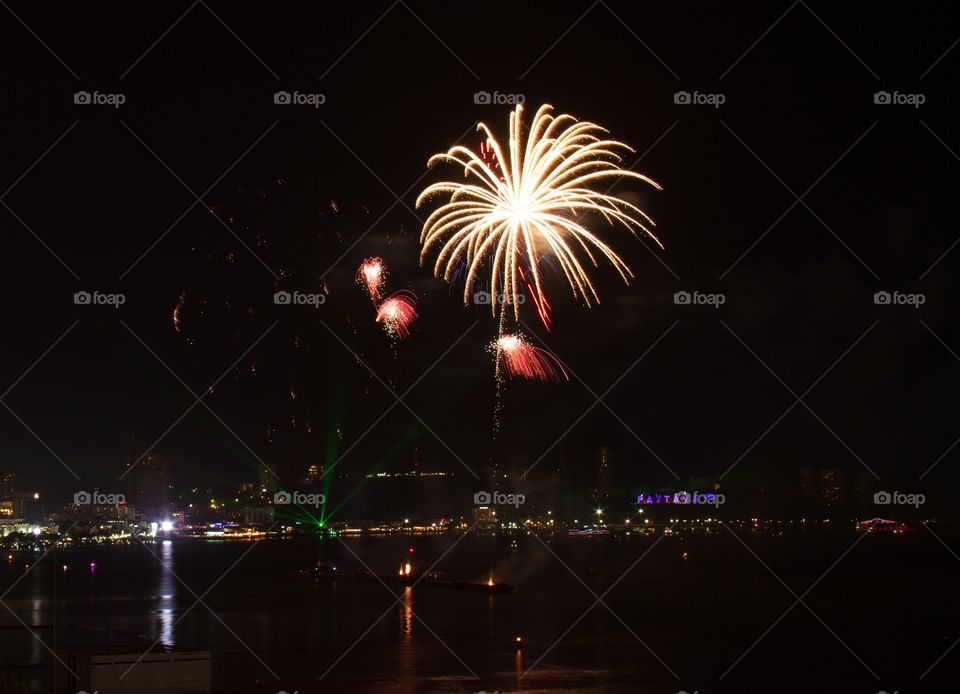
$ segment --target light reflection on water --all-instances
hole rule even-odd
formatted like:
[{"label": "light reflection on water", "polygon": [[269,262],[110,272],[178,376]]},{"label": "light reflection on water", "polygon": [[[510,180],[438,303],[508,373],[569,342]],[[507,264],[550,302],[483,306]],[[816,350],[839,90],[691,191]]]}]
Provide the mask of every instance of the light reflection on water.
[{"label": "light reflection on water", "polygon": [[160,601],[160,607],[157,614],[156,637],[163,645],[175,646],[174,631],[174,601],[177,587],[175,578],[173,574],[175,570],[173,562],[174,556],[174,544],[168,540],[161,544],[159,557],[166,568],[160,571],[158,575],[158,583],[156,592]]},{"label": "light reflection on water", "polygon": [[405,642],[409,643],[412,635],[413,617],[413,588],[410,586],[405,586],[404,590],[402,616],[402,623],[401,627]]},{"label": "light reflection on water", "polygon": [[[33,597],[29,602],[30,607],[29,612],[29,618],[25,620],[27,624],[31,624],[38,625],[43,623],[44,599],[37,597]],[[40,638],[34,638],[31,643],[31,657],[35,662],[44,659],[44,648]]]},{"label": "light reflection on water", "polygon": [[415,672],[416,664],[413,634],[413,622],[414,618],[413,605],[414,589],[410,586],[405,586],[403,590],[400,618],[401,635],[399,651],[397,655],[399,671],[409,676]]}]

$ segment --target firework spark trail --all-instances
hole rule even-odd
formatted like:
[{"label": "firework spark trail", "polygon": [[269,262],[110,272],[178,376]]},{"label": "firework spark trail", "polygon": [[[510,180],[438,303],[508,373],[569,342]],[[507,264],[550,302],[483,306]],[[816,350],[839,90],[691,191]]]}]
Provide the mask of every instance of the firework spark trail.
[{"label": "firework spark trail", "polygon": [[356,275],[356,281],[366,289],[375,307],[380,301],[387,273],[385,265],[381,259],[377,257],[372,257],[364,260],[358,268]]},{"label": "firework spark trail", "polygon": [[410,334],[410,327],[417,317],[416,308],[416,296],[413,292],[406,290],[401,290],[394,293],[381,304],[377,311],[376,321],[383,323],[389,336],[399,339],[407,339]]},{"label": "firework spark trail", "polygon": [[187,292],[185,289],[179,296],[178,300],[174,308],[172,315],[173,325],[176,332],[181,334],[183,331],[182,316],[182,308],[187,297]]},{"label": "firework spark trail", "polygon": [[545,382],[550,381],[559,382],[561,378],[570,380],[559,361],[550,353],[531,344],[522,333],[514,333],[501,336],[489,346],[502,363],[505,371],[510,376]]},{"label": "firework spark trail", "polygon": [[541,321],[548,332],[550,329],[550,315],[551,307],[544,294],[540,299],[534,291],[526,277],[522,265],[519,269],[521,278],[528,290]]},{"label": "firework spark trail", "polygon": [[514,320],[519,321],[518,281],[528,285],[542,321],[547,303],[538,260],[542,254],[555,258],[572,292],[588,306],[600,300],[585,267],[598,265],[598,258],[605,257],[626,283],[634,276],[631,270],[613,250],[580,221],[591,213],[601,216],[607,224],[623,226],[636,236],[643,232],[663,247],[651,230],[655,223],[641,209],[619,197],[591,190],[591,185],[617,177],[637,179],[660,189],[658,184],[646,176],[621,168],[622,152],[634,152],[628,145],[609,138],[604,127],[566,115],[552,116],[552,105],[540,106],[525,138],[522,104],[511,113],[508,147],[504,149],[486,124],[478,124],[486,139],[480,154],[460,145],[429,158],[428,166],[449,162],[463,167],[464,182],[438,182],[427,187],[416,200],[418,207],[434,196],[448,196],[448,200],[428,217],[421,232],[421,263],[436,249],[434,273],[449,282],[462,256],[469,266],[464,289],[464,304],[469,303],[469,294],[483,265],[489,265],[492,295],[505,295],[508,300],[491,302],[492,312],[501,311],[501,336],[506,306],[512,303]]}]

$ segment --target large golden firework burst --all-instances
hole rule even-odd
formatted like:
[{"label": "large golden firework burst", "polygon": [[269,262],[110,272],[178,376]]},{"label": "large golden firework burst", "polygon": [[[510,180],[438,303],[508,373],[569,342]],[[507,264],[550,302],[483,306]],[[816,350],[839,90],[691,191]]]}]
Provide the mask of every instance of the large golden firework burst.
[{"label": "large golden firework burst", "polygon": [[485,148],[492,153],[492,161],[465,147],[456,146],[429,159],[428,166],[447,161],[464,167],[464,182],[436,182],[425,189],[416,202],[418,208],[432,196],[449,194],[449,200],[427,218],[421,233],[421,264],[434,248],[439,247],[434,272],[449,282],[462,257],[468,266],[463,299],[466,304],[484,262],[490,261],[491,307],[495,314],[499,305],[502,318],[511,303],[515,320],[519,320],[518,292],[525,283],[543,319],[547,304],[539,262],[542,256],[552,256],[562,270],[575,298],[582,297],[587,306],[600,300],[584,265],[598,266],[598,254],[608,259],[626,283],[634,274],[621,258],[581,222],[587,217],[599,214],[609,225],[623,225],[634,235],[645,234],[664,247],[652,232],[653,220],[639,208],[617,196],[593,190],[592,186],[620,177],[637,179],[661,189],[652,179],[621,167],[623,152],[634,152],[627,144],[608,138],[608,131],[593,122],[581,121],[566,113],[555,117],[548,103],[539,108],[525,137],[522,104],[510,113],[508,147],[505,151],[489,127],[480,122],[478,129],[485,137]]}]

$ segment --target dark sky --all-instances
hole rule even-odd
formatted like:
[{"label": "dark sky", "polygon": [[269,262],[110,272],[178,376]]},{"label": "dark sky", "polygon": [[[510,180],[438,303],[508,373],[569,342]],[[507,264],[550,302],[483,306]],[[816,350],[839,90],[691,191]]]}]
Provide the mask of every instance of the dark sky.
[{"label": "dark sky", "polygon": [[[72,492],[78,484],[62,464],[103,486],[123,469],[133,435],[137,455],[152,444],[172,461],[175,482],[235,483],[252,478],[258,456],[290,476],[359,442],[342,464],[344,470],[405,469],[418,446],[424,467],[467,473],[452,453],[478,472],[493,453],[522,471],[564,436],[539,465],[554,465],[561,454],[588,466],[601,443],[613,447],[618,485],[697,474],[793,486],[799,465],[873,470],[880,486],[945,494],[955,482],[959,446],[923,475],[956,441],[960,340],[954,315],[960,139],[956,98],[960,24],[933,11],[867,3],[833,4],[520,3],[120,4],[59,8],[17,2],[1,12],[3,154],[0,163],[6,327],[0,386],[8,411],[0,411],[0,465],[50,494]],[[492,442],[493,364],[485,348],[498,329],[490,315],[460,306],[459,295],[418,265],[420,220],[410,210],[422,186],[455,173],[426,172],[426,158],[458,141],[477,146],[470,124],[482,119],[503,133],[510,107],[474,104],[477,90],[522,94],[533,110],[541,103],[602,124],[644,156],[637,168],[662,184],[664,191],[621,184],[657,221],[663,253],[617,229],[602,231],[638,275],[628,288],[605,266],[595,270],[603,304],[587,310],[553,278],[554,328],[548,336],[529,312],[523,317],[582,381],[549,386],[514,382],[505,390],[502,433]],[[352,275],[359,261],[380,254],[390,266],[389,288],[416,290],[421,315],[410,340],[392,350]],[[389,385],[402,394],[472,325],[470,331],[413,389],[397,407],[361,438],[395,399],[330,332],[335,333]],[[273,306],[274,290],[321,291],[330,290],[321,309]],[[121,309],[73,305],[78,290],[124,293]],[[320,108],[272,103],[276,90],[324,93]],[[924,294],[923,307],[874,305],[876,291]],[[677,291],[724,294],[723,307],[674,305]],[[73,104],[78,90],[125,95],[123,106]],[[723,94],[723,106],[676,104],[677,91]],[[877,91],[924,95],[922,106],[873,103]],[[183,416],[195,399],[158,357],[198,395],[226,372],[211,395]],[[75,327],[18,382],[19,377],[77,321]],[[170,317],[182,294],[181,334]]]}]

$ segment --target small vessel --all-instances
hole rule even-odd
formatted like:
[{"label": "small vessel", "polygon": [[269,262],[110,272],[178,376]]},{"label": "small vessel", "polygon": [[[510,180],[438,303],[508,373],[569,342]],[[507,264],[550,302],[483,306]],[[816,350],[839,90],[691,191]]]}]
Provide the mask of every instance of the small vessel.
[{"label": "small vessel", "polygon": [[915,528],[905,523],[887,519],[874,518],[857,523],[857,532],[877,533],[902,534],[915,531]]},{"label": "small vessel", "polygon": [[572,528],[568,530],[568,535],[573,536],[607,536],[611,534],[609,529],[605,526],[593,525],[585,525],[580,528]]}]

